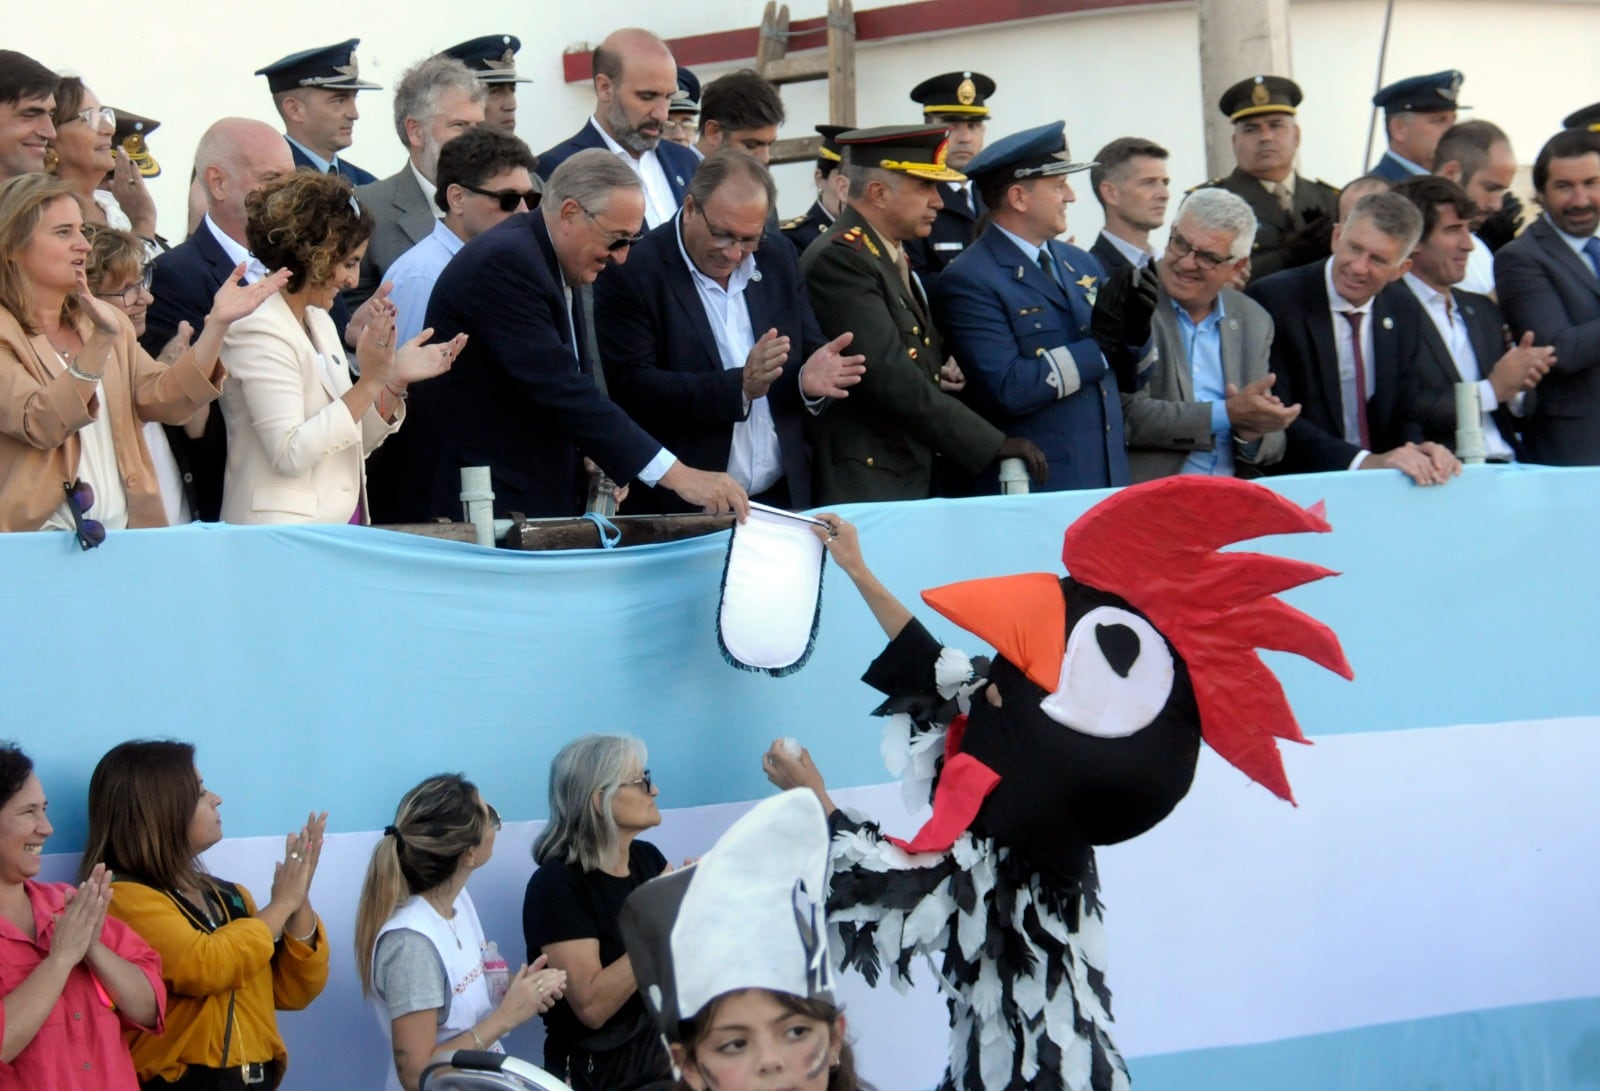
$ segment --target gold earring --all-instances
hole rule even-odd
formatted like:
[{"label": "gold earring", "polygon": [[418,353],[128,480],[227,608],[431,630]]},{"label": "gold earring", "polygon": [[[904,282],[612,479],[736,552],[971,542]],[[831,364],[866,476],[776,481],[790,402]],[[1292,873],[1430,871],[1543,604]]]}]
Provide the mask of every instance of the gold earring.
[{"label": "gold earring", "polygon": [[43,162],[43,168],[46,173],[55,174],[59,165],[59,154],[53,146],[47,146],[44,153]]}]

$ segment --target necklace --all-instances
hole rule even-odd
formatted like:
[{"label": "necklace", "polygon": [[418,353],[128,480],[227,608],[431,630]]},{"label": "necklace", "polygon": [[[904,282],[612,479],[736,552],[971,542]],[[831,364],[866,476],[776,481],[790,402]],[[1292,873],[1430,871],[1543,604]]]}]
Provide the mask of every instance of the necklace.
[{"label": "necklace", "polygon": [[425,899],[428,903],[448,926],[455,941],[458,950],[463,949],[463,945],[453,919],[454,915],[453,911],[447,916],[444,911],[440,910],[433,900],[425,895]]}]

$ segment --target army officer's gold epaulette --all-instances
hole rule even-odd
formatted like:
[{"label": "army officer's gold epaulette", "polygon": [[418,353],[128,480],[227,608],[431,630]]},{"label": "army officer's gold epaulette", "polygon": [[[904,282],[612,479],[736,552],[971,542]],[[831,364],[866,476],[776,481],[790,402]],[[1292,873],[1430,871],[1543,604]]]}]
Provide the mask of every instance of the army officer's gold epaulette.
[{"label": "army officer's gold epaulette", "polygon": [[788,231],[797,228],[806,222],[809,214],[802,214],[785,221],[780,224],[780,231]]},{"label": "army officer's gold epaulette", "polygon": [[860,226],[853,226],[848,229],[832,236],[835,242],[843,243],[858,251],[864,247],[875,257],[880,257],[881,253],[872,240]]},{"label": "army officer's gold epaulette", "polygon": [[1195,192],[1196,190],[1208,188],[1217,188],[1225,181],[1225,177],[1217,177],[1196,185],[1185,191],[1185,195]]}]

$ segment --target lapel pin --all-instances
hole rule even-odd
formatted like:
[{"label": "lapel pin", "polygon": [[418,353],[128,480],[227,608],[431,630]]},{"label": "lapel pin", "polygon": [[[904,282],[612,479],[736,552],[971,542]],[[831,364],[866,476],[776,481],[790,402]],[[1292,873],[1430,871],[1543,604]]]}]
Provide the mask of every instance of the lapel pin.
[{"label": "lapel pin", "polygon": [[750,281],[754,283],[759,283],[762,279],[762,274],[758,268],[751,273]]},{"label": "lapel pin", "polygon": [[1392,330],[1394,327],[1394,323],[1392,318],[1388,316],[1384,316],[1381,322],[1382,326],[1385,330]]},{"label": "lapel pin", "polygon": [[1228,321],[1228,326],[1230,330],[1237,331],[1239,327],[1236,319],[1230,318]]}]

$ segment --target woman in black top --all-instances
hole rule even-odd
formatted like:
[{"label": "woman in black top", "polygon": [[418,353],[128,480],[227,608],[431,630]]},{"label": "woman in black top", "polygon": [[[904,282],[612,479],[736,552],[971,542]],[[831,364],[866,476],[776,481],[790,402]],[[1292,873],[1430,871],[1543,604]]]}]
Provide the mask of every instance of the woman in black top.
[{"label": "woman in black top", "polygon": [[640,998],[618,926],[618,915],[628,894],[648,880],[670,870],[660,850],[636,837],[661,822],[644,744],[632,737],[591,735],[564,746],[550,768],[550,821],[532,849],[538,868],[528,883],[523,910],[524,932],[530,959],[546,954],[549,967],[567,971],[566,996],[543,1015],[546,1028],[545,1067],[578,1091],[628,1091],[671,1080],[670,1061]]}]

